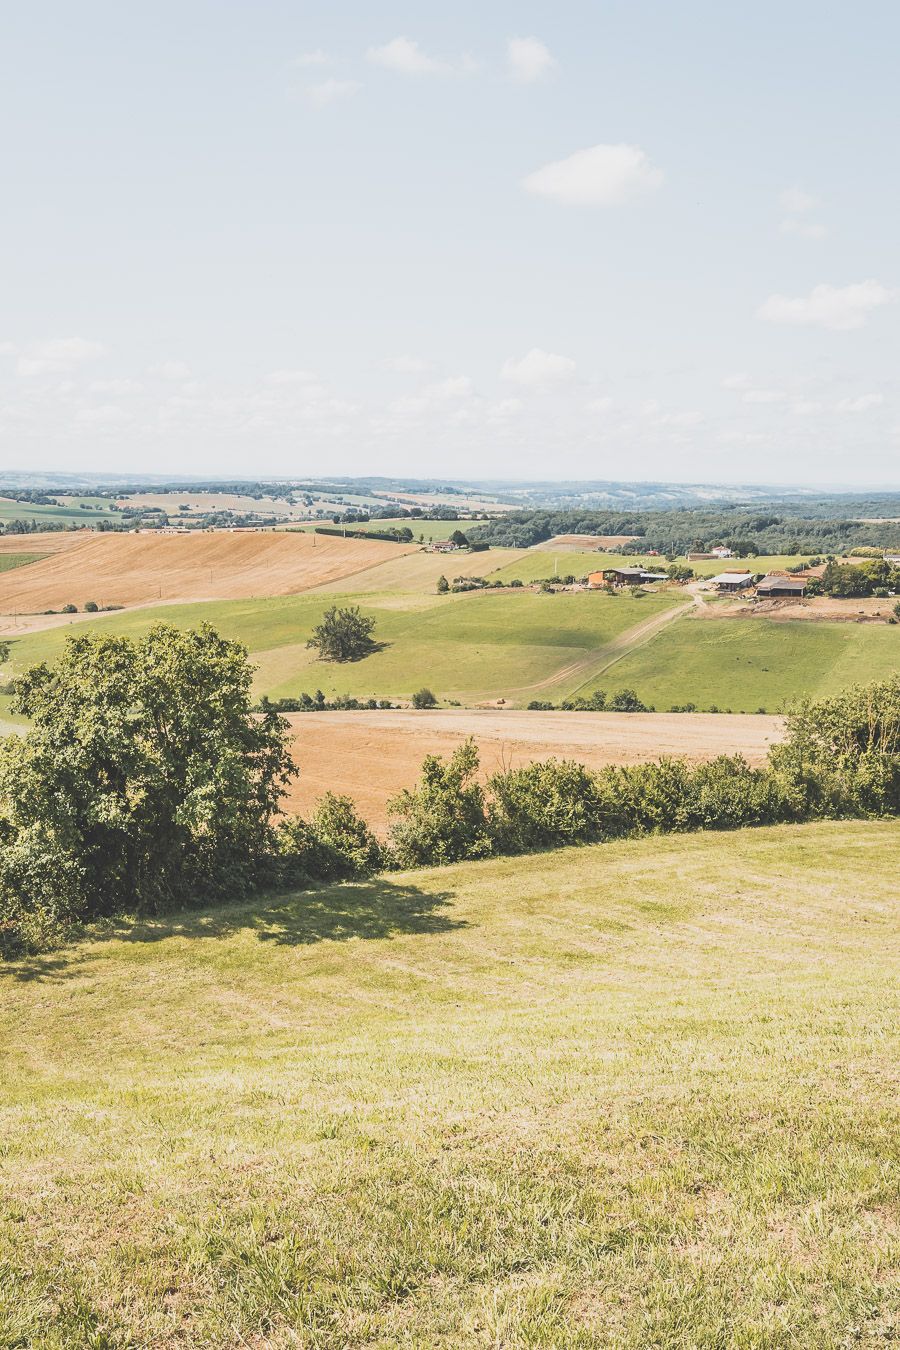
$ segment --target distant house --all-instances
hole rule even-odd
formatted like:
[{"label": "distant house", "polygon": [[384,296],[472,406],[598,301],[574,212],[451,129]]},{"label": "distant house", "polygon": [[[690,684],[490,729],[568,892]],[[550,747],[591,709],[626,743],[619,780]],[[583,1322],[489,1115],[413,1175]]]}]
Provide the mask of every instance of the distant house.
[{"label": "distant house", "polygon": [[752,585],[752,572],[726,571],[710,579],[721,593],[738,593]]},{"label": "distant house", "polygon": [[801,598],[806,594],[807,580],[799,576],[791,576],[780,574],[769,574],[757,584],[757,595],[762,598]]},{"label": "distant house", "polygon": [[727,559],[734,556],[732,550],[726,546],[716,546],[711,549],[711,557],[718,559]]}]

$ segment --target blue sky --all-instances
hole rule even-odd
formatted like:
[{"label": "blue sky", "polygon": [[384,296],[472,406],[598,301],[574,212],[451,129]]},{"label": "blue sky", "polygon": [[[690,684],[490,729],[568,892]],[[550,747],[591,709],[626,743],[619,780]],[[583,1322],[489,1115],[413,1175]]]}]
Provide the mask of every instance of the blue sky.
[{"label": "blue sky", "polygon": [[900,10],[892,3],[671,3],[383,3],[157,0],[152,4],[11,2],[4,7],[0,65],[0,258],[0,451],[4,466],[236,475],[342,473],[658,479],[900,485],[898,80]]}]

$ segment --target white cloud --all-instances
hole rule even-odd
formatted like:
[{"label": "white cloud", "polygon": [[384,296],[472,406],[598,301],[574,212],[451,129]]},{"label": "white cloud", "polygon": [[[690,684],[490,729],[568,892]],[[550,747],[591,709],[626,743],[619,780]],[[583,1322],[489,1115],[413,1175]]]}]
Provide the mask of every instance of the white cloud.
[{"label": "white cloud", "polygon": [[811,416],[821,412],[821,404],[817,401],[806,399],[799,399],[792,404],[791,410],[794,415],[801,416]]},{"label": "white cloud", "polygon": [[604,414],[610,411],[614,405],[614,400],[608,396],[603,396],[590,401],[586,405],[587,411],[594,414]]},{"label": "white cloud", "polygon": [[540,80],[556,68],[557,63],[544,43],[533,37],[513,38],[509,40],[507,48],[507,60],[509,72],[513,79],[523,83],[532,83]]},{"label": "white cloud", "polygon": [[663,182],[664,174],[654,166],[640,147],[624,144],[600,144],[577,152],[562,160],[550,163],[527,176],[523,181],[524,188],[531,193],[568,205],[618,206],[657,190]]},{"label": "white cloud", "polygon": [[301,54],[293,60],[292,64],[299,68],[305,68],[324,65],[328,63],[328,58],[323,49],[320,48]]},{"label": "white cloud", "polygon": [[88,387],[91,392],[119,395],[140,392],[143,387],[140,382],[127,378],[117,378],[119,379],[93,380]]},{"label": "white cloud", "polygon": [[307,87],[305,93],[308,100],[314,107],[321,108],[356,94],[362,87],[359,82],[352,80],[329,79]]},{"label": "white cloud", "polygon": [[417,42],[404,36],[400,36],[381,46],[369,48],[365,58],[372,63],[402,74],[414,75],[439,73],[448,69],[447,64],[429,56],[421,50]]},{"label": "white cloud", "polygon": [[884,396],[879,393],[870,393],[851,398],[845,398],[839,401],[835,406],[836,411],[843,413],[857,413],[867,411],[884,403]]},{"label": "white cloud", "polygon": [[430,367],[428,362],[423,359],[412,356],[402,355],[385,358],[379,364],[382,369],[397,373],[414,374],[426,372]]},{"label": "white cloud", "polygon": [[319,378],[315,372],[307,369],[299,368],[295,369],[275,369],[265,376],[265,383],[273,386],[307,384],[318,384]]},{"label": "white cloud", "polygon": [[786,394],[778,390],[764,389],[749,389],[742,395],[742,401],[749,404],[772,404],[782,402],[786,400]]},{"label": "white cloud", "polygon": [[439,409],[442,416],[455,410],[457,416],[475,396],[474,384],[468,376],[453,376],[427,385],[417,394],[398,399],[391,403],[390,409],[392,413],[407,417],[417,417]]},{"label": "white cloud", "polygon": [[85,407],[75,411],[74,418],[77,423],[94,427],[113,426],[125,423],[130,420],[129,414],[116,405],[107,404],[95,407]]},{"label": "white cloud", "polygon": [[781,221],[780,228],[782,233],[795,235],[808,238],[823,238],[827,233],[826,227],[820,223],[808,221],[792,217],[786,217]]},{"label": "white cloud", "polygon": [[186,363],[174,360],[169,360],[156,365],[150,368],[150,374],[158,378],[174,382],[189,379],[191,375],[191,369]]},{"label": "white cloud", "polygon": [[27,349],[25,355],[21,356],[17,364],[17,373],[26,378],[51,373],[60,373],[69,371],[81,363],[95,359],[105,352],[104,346],[100,343],[77,337],[61,339],[54,339],[35,344]]},{"label": "white cloud", "polygon": [[518,360],[511,358],[504,363],[501,373],[503,378],[525,386],[540,388],[556,384],[571,378],[576,372],[576,363],[570,358],[534,347],[524,356]]},{"label": "white cloud", "polygon": [[847,330],[862,327],[870,312],[894,300],[896,294],[875,280],[867,280],[843,287],[821,284],[813,288],[808,296],[792,297],[776,294],[769,297],[757,310],[757,317],[770,322],[797,325],[816,325],[833,330]]},{"label": "white cloud", "polygon": [[799,187],[795,185],[781,193],[780,202],[782,208],[787,215],[800,215],[810,212],[820,204],[818,199]]},{"label": "white cloud", "polygon": [[724,377],[722,381],[722,388],[729,390],[740,390],[749,388],[752,383],[751,376],[745,372],[737,372]]},{"label": "white cloud", "polygon": [[823,238],[827,232],[825,226],[818,222],[808,220],[806,216],[820,205],[819,200],[798,186],[794,186],[781,193],[780,204],[785,214],[780,224],[780,232],[808,238]]}]

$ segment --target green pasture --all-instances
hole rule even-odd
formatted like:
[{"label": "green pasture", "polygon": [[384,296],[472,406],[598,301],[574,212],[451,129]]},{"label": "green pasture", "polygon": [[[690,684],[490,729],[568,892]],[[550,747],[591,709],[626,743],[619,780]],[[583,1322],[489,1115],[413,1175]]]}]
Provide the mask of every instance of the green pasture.
[{"label": "green pasture", "polygon": [[842,1350],[895,1344],[898,1238],[898,823],[892,822],[822,824],[637,841],[379,878],[114,926],[90,940],[0,971],[0,1346],[55,1350],[175,1347],[341,1350],[345,1347],[509,1350]]},{"label": "green pasture", "polygon": [[7,554],[0,553],[0,572],[9,571],[28,564],[39,561],[48,555],[42,553],[24,552],[23,553]]},{"label": "green pasture", "polygon": [[[528,550],[515,561],[498,569],[494,577],[507,581],[517,579],[526,582],[572,574],[577,578],[607,568],[645,566],[650,570],[664,572],[670,564],[666,558],[596,552],[555,550],[542,546]],[[697,577],[710,577],[730,569],[740,569],[756,573],[783,570],[806,560],[795,556],[778,555],[743,560],[733,559],[718,561],[691,561],[681,558],[676,561],[693,569]]]},{"label": "green pasture", "polygon": [[900,671],[900,625],[863,624],[841,621],[776,621],[759,618],[711,619],[685,617],[659,632],[647,644],[637,647],[590,685],[609,690],[629,686],[659,711],[692,701],[701,711],[714,704],[721,710],[752,712],[761,707],[772,713],[796,698],[827,696],[854,684],[887,677]]},{"label": "green pasture", "polygon": [[101,518],[118,514],[111,511],[111,504],[108,499],[89,497],[60,497],[61,506],[40,505],[12,500],[0,495],[0,524],[15,519],[39,523],[45,521],[49,524],[62,522],[68,525],[89,524]]},{"label": "green pasture", "polygon": [[[358,696],[405,697],[426,684],[440,697],[467,703],[499,698],[522,703],[534,697],[562,697],[585,679],[602,658],[609,642],[633,626],[676,604],[676,595],[610,597],[605,594],[542,594],[506,590],[443,596],[408,596],[401,606],[392,595],[345,596],[315,593],[292,597],[155,607],[99,617],[13,638],[12,656],[5,675],[16,674],[37,661],[52,661],[61,650],[67,634],[94,628],[110,633],[141,634],[158,621],[188,628],[207,621],[228,637],[245,642],[257,667],[256,689],[273,697],[295,696],[303,692],[347,693]],[[360,662],[337,665],[319,661],[305,643],[328,604],[358,603],[376,620],[376,639],[385,646]]]}]

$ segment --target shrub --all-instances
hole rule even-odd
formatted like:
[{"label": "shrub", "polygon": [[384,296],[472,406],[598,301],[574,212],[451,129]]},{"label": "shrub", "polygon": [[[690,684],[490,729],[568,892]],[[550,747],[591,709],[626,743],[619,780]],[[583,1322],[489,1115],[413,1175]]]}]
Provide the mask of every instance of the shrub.
[{"label": "shrub", "polygon": [[77,606],[73,604],[69,603],[62,607],[61,613],[66,614],[72,614],[78,612]]},{"label": "shrub", "polygon": [[413,709],[422,710],[436,707],[438,700],[432,691],[425,686],[414,693],[411,700]]},{"label": "shrub", "polygon": [[99,607],[96,601],[89,601],[84,604],[84,611],[87,613],[98,613]]},{"label": "shrub", "polygon": [[448,760],[431,754],[424,759],[419,785],[412,790],[404,789],[388,803],[388,811],[394,818],[391,828],[392,853],[396,864],[403,867],[435,865],[488,856],[492,850],[484,791],[476,778],[480,758],[474,741],[470,739],[459,745]]},{"label": "shrub", "polygon": [[646,712],[650,710],[638,697],[635,691],[629,688],[625,688],[611,695],[605,705],[610,711],[627,712]]},{"label": "shrub", "polygon": [[495,851],[505,854],[516,853],[596,840],[603,835],[604,811],[595,776],[580,763],[552,758],[517,769],[495,774],[487,781],[491,797],[489,812]]}]

